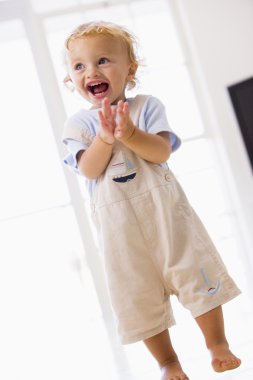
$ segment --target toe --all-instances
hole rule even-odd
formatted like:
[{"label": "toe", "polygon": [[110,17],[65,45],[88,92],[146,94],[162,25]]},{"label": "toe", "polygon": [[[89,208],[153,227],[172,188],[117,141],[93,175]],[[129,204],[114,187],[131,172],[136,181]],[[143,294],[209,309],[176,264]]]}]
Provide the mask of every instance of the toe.
[{"label": "toe", "polygon": [[225,371],[234,369],[240,366],[241,362],[241,360],[239,359],[223,360],[215,359],[212,362],[212,366],[215,371],[218,372],[223,372]]}]

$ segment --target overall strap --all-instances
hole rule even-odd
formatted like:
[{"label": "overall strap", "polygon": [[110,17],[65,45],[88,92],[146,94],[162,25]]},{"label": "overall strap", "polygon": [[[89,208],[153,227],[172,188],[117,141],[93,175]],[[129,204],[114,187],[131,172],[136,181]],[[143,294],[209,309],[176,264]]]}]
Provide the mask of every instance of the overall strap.
[{"label": "overall strap", "polygon": [[131,103],[130,108],[130,115],[132,120],[136,127],[137,126],[138,128],[139,123],[139,119],[142,108],[147,99],[150,95],[136,95],[136,96]]}]

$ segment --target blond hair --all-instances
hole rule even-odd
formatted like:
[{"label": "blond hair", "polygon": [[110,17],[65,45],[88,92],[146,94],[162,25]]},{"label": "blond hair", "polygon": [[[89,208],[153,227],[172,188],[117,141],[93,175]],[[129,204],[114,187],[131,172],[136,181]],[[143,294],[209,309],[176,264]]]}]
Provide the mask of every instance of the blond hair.
[{"label": "blond hair", "polygon": [[[82,24],[72,31],[65,41],[64,47],[68,50],[71,42],[77,39],[90,36],[111,36],[118,39],[122,42],[126,49],[127,54],[129,59],[129,63],[138,66],[139,64],[139,60],[136,54],[137,41],[135,36],[131,33],[124,27],[110,22],[98,21],[100,22],[93,22]],[[136,84],[136,77],[134,76],[128,83],[128,89],[133,88]],[[67,84],[70,80],[69,76],[66,76],[63,82]]]}]

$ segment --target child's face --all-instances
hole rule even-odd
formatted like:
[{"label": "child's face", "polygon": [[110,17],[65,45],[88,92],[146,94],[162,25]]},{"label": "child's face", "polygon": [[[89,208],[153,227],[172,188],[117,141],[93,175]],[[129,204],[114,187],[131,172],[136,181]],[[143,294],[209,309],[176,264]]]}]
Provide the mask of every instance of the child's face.
[{"label": "child's face", "polygon": [[103,98],[108,97],[111,104],[115,104],[120,100],[125,100],[125,88],[128,81],[134,77],[137,66],[130,63],[126,51],[122,42],[117,39],[110,36],[105,36],[89,36],[77,39],[70,42],[66,57],[69,75],[77,91],[95,107],[100,107]]}]

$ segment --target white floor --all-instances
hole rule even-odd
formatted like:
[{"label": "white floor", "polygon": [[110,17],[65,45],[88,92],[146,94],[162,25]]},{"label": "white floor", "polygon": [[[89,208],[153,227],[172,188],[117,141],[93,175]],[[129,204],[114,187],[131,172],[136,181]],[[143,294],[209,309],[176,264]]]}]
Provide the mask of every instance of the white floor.
[{"label": "white floor", "polygon": [[[85,266],[80,273],[77,252],[82,251],[78,247],[78,238],[69,233],[73,220],[69,211],[65,229],[56,229],[66,210],[60,210],[57,214],[50,211],[37,216],[24,218],[4,223],[1,227],[0,284],[0,361],[0,380],[159,380],[160,376],[157,365],[142,343],[122,347],[117,340],[114,324],[109,330],[103,321],[89,270]],[[189,314],[173,299],[173,307],[177,325],[171,329],[173,343],[185,370],[191,380],[253,380],[253,306],[248,297],[242,274],[239,281],[239,285],[243,292],[241,296],[224,306],[227,335],[233,350],[242,360],[242,365],[239,369],[223,374],[216,374],[211,370],[209,357],[199,330]],[[233,278],[239,270],[236,260],[233,269]],[[41,231],[45,234],[45,238],[41,240]]]},{"label": "white floor", "polygon": [[[200,332],[192,318],[175,302],[174,308],[177,321],[177,325],[171,329],[171,336],[176,350],[179,356],[184,369],[191,380],[249,380],[253,379],[253,313],[250,306],[246,306],[247,300],[240,296],[229,304],[224,306],[224,314],[226,322],[226,326],[227,336],[230,342],[231,348],[242,361],[241,367],[235,370],[219,374],[213,371],[210,365],[210,359]],[[115,348],[117,358],[117,362],[115,366],[115,371],[112,378],[119,380],[159,380],[160,376],[160,372],[155,362],[142,343],[138,343],[124,347],[122,352],[120,346]],[[100,378],[95,375],[89,378],[96,380]]]}]

